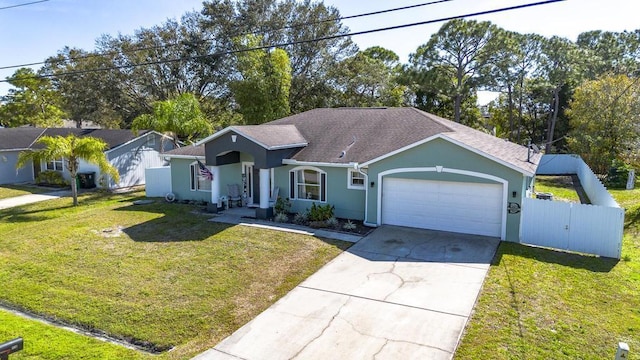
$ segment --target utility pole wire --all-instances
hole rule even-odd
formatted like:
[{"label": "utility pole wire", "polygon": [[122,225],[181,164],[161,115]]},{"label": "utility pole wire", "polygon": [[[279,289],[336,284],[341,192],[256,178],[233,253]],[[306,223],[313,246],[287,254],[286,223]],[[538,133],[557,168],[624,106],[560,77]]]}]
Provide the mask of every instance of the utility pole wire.
[{"label": "utility pole wire", "polygon": [[[368,30],[344,34],[340,34],[312,39],[265,45],[249,48],[223,51],[210,54],[184,57],[180,58],[161,60],[132,64],[101,68],[77,71],[65,72],[57,74],[42,75],[27,77],[25,78],[53,78],[70,75],[77,75],[87,73],[132,68],[141,66],[152,65],[190,60],[208,57],[217,57],[252,51],[269,49],[274,48],[280,48],[293,45],[330,40],[350,36],[354,36],[417,26],[463,18],[502,12],[561,2],[567,0],[548,0],[507,7],[460,15],[406,24]],[[0,80],[0,82],[11,82],[13,78],[5,80]]]},{"label": "utility pole wire", "polygon": [[[274,32],[289,29],[293,29],[306,26],[351,19],[375,15],[433,5],[446,2],[450,2],[454,0],[436,0],[423,3],[406,6],[347,16],[341,17],[330,18],[311,22],[294,24],[274,29],[267,29],[266,33]],[[204,38],[197,41],[182,43],[178,43],[136,48],[128,51],[134,52],[172,47],[188,44],[194,45],[195,44],[217,39],[213,38]],[[100,57],[120,54],[119,50],[118,51],[90,54],[82,56],[72,57],[65,59],[51,61],[54,63],[58,63],[96,57]],[[41,65],[46,63],[46,61],[41,61],[16,65],[0,66],[0,70],[3,70],[28,66]],[[258,32],[246,32],[232,35],[229,37],[243,36],[253,34],[258,34]]]},{"label": "utility pole wire", "polygon": [[51,0],[38,0],[40,1],[36,1],[25,3],[14,5],[4,7],[0,7],[0,10],[2,10],[14,8],[19,7],[41,3],[46,2]]}]

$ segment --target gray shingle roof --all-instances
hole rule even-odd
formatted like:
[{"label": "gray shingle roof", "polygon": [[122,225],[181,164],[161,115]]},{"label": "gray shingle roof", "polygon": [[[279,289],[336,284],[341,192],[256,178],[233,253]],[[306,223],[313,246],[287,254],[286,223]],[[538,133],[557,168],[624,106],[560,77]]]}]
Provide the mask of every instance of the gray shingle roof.
[{"label": "gray shingle roof", "polygon": [[307,144],[307,141],[295,125],[275,125],[271,122],[270,125],[244,126],[233,126],[231,129],[269,148],[276,148],[298,146],[303,146]]},{"label": "gray shingle roof", "polygon": [[67,128],[47,128],[43,134],[47,136],[66,136],[70,134],[73,134],[78,137],[90,136],[101,139],[107,143],[108,147],[107,149],[112,149],[132,140],[149,132],[148,130],[142,130],[135,134],[130,130],[122,129],[89,129]]},{"label": "gray shingle roof", "polygon": [[35,141],[43,133],[44,129],[40,128],[0,128],[0,150],[22,150],[30,148]]},{"label": "gray shingle roof", "polygon": [[400,149],[420,142],[433,136],[440,135],[456,141],[496,160],[529,173],[534,173],[540,155],[533,156],[531,162],[527,162],[527,148],[462,125],[413,108],[338,108],[332,109],[323,108],[308,111],[271,122],[264,125],[295,125],[303,136],[308,139],[309,144],[294,155],[292,159],[305,162],[348,163],[354,162],[365,163]]},{"label": "gray shingle roof", "polygon": [[[461,124],[426,113],[425,114],[449,127],[454,131],[442,134],[447,137],[457,141],[477,150],[494,158],[502,161],[531,173],[535,173],[537,166],[542,155],[531,152],[528,154],[528,148],[514,143],[468,127]],[[528,162],[527,160],[528,155],[530,157]]]},{"label": "gray shingle roof", "polygon": [[304,137],[309,140],[309,145],[292,157],[299,161],[338,163],[345,163],[356,162],[363,163],[413,143],[445,131],[450,131],[447,127],[439,123],[431,121],[425,121],[425,117],[408,108],[344,108],[328,109],[324,108],[312,110],[268,123],[276,125],[289,124],[296,125]]},{"label": "gray shingle roof", "polygon": [[74,134],[78,137],[91,136],[101,139],[107,143],[108,149],[112,149],[130,141],[149,132],[148,130],[140,130],[136,136],[131,130],[115,129],[88,129],[66,128],[0,128],[0,150],[13,149],[42,148],[43,146],[34,142],[41,136],[66,136],[70,134]]},{"label": "gray shingle roof", "polygon": [[203,145],[193,146],[195,145],[190,145],[174,149],[163,154],[169,156],[180,156],[201,157],[205,157],[205,146]]}]

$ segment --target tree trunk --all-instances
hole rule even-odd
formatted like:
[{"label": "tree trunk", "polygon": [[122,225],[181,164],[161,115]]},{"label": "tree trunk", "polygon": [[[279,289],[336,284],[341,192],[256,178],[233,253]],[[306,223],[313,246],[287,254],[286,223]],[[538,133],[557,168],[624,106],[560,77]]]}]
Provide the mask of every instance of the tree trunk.
[{"label": "tree trunk", "polygon": [[521,144],[521,130],[522,122],[523,110],[522,106],[523,100],[523,87],[524,77],[521,77],[519,87],[520,87],[519,94],[519,105],[518,103],[519,108],[518,121],[517,132],[517,136],[516,136],[518,145],[519,144]]},{"label": "tree trunk", "polygon": [[461,105],[461,96],[460,94],[456,94],[455,96],[454,103],[454,121],[458,123],[460,123],[461,113],[460,115],[461,109],[460,111]]},{"label": "tree trunk", "polygon": [[512,89],[511,84],[508,84],[507,88],[508,94],[508,100],[509,122],[509,129],[508,140],[511,141],[513,137],[514,124],[513,113],[513,93]]},{"label": "tree trunk", "polygon": [[455,91],[454,104],[454,121],[461,124],[461,104],[462,98],[463,78],[462,67],[459,63],[457,71],[457,82]]},{"label": "tree trunk", "polygon": [[559,100],[559,94],[560,88],[556,87],[553,92],[553,108],[548,128],[546,145],[545,146],[545,153],[551,153],[551,146],[553,142],[555,127],[557,120],[558,116]]},{"label": "tree trunk", "polygon": [[76,181],[77,174],[75,170],[74,172],[70,172],[71,178],[71,186],[73,201],[73,206],[78,206],[78,198],[77,179]]}]

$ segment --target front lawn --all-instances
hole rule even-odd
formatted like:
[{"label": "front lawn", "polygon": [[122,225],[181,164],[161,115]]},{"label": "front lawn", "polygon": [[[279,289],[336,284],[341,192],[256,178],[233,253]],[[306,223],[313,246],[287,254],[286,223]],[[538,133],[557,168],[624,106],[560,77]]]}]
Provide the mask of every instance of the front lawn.
[{"label": "front lawn", "polygon": [[45,192],[52,191],[51,189],[40,187],[33,185],[0,185],[0,199],[10,198],[23,195],[43,193]]},{"label": "front lawn", "polygon": [[[80,207],[72,208],[70,199],[59,199],[0,211],[0,281],[3,285],[0,301],[53,319],[91,329],[161,350],[173,349],[160,357],[180,359],[190,357],[211,347],[255,316],[347,247],[347,243],[323,241],[309,236],[238,226],[230,226],[206,221],[208,217],[191,205],[167,204],[161,201],[146,205],[132,205],[141,194],[128,195],[84,194],[80,199]],[[0,342],[20,335],[25,338],[24,358],[55,359],[60,356],[44,356],[36,344],[42,341],[41,331],[29,331],[29,321],[16,319],[13,315],[0,314],[12,320],[18,326],[7,326],[0,318]],[[82,344],[69,340],[69,354],[78,354],[65,358],[110,358],[110,354],[82,357]],[[108,346],[104,354],[109,354],[113,345],[101,343],[95,346]]]},{"label": "front lawn", "polygon": [[484,285],[473,315],[454,358],[463,359],[614,359],[618,342],[627,342],[632,350],[640,347],[640,188],[632,191],[610,191],[622,207],[626,208],[622,260],[593,257],[529,247],[507,242],[501,243]]}]

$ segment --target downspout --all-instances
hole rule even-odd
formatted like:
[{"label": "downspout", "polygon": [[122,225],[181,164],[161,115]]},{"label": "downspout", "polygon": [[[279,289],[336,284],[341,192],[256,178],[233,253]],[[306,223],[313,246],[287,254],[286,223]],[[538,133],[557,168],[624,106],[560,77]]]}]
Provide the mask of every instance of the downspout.
[{"label": "downspout", "polygon": [[365,179],[365,210],[363,224],[366,226],[377,227],[378,225],[377,224],[369,223],[367,222],[368,216],[368,207],[369,187],[368,174],[362,170],[362,169],[359,164],[357,162],[353,164],[355,170],[359,173],[363,175]]}]

